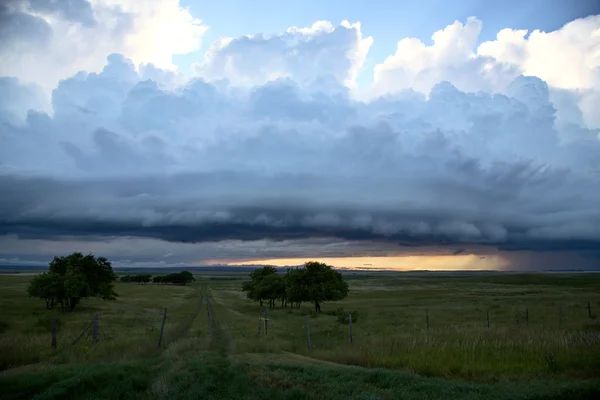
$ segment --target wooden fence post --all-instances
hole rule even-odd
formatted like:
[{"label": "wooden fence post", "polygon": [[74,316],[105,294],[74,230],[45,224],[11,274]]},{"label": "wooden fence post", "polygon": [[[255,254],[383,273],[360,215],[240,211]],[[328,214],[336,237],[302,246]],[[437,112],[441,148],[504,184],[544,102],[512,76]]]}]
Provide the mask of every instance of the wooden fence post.
[{"label": "wooden fence post", "polygon": [[164,309],[163,318],[159,335],[158,343],[157,347],[160,348],[161,346],[163,336],[165,321],[166,323],[167,313],[167,308]]},{"label": "wooden fence post", "polygon": [[269,307],[265,308],[265,323],[264,321],[265,327],[265,336],[268,336],[268,308]]},{"label": "wooden fence post", "polygon": [[93,340],[94,342],[98,342],[99,340],[99,313],[96,313],[94,319],[93,336]]},{"label": "wooden fence post", "polygon": [[490,321],[489,310],[486,310],[487,322],[487,328],[490,328]]},{"label": "wooden fence post", "polygon": [[310,349],[311,347],[310,337],[309,324],[309,318],[307,314],[306,316],[306,325],[307,343],[307,348]]},{"label": "wooden fence post", "polygon": [[349,322],[350,340],[351,345],[353,342],[352,324],[352,314],[350,311],[349,316]]},{"label": "wooden fence post", "polygon": [[51,345],[53,349],[56,349],[57,345],[56,334],[56,316],[53,316],[52,319],[52,340]]},{"label": "wooden fence post", "polygon": [[259,314],[258,323],[257,332],[257,336],[260,336],[261,331],[262,319],[262,311],[260,311]]}]

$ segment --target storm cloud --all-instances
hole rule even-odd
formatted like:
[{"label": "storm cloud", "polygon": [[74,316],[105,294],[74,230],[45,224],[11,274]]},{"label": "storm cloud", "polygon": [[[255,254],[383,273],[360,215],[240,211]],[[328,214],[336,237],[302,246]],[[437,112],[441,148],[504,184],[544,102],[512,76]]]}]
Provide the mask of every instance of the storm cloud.
[{"label": "storm cloud", "polygon": [[[122,54],[110,54],[102,71],[66,76],[52,92],[51,111],[43,112],[35,87],[13,78],[0,78],[4,90],[0,102],[0,212],[1,258],[25,257],[23,243],[90,241],[100,243],[137,240],[163,249],[158,252],[178,262],[286,257],[406,254],[440,248],[448,254],[489,253],[561,253],[567,261],[577,257],[579,266],[600,266],[600,129],[586,108],[588,99],[597,96],[599,86],[593,81],[575,89],[524,74],[518,63],[507,63],[490,43],[485,53],[464,64],[476,42],[478,23],[471,19],[464,25],[448,27],[446,32],[471,38],[436,72],[426,65],[427,75],[401,65],[400,55],[380,65],[373,88],[361,95],[352,86],[373,39],[362,37],[359,24],[342,23],[338,28],[321,22],[309,28],[292,28],[278,36],[261,35],[216,41],[196,69],[198,75],[181,83],[179,76],[151,65],[141,67]],[[64,19],[82,12],[86,7],[59,11]],[[398,79],[423,80],[412,89]],[[139,258],[148,261],[159,253],[151,250]],[[30,6],[47,7],[54,2],[30,2]],[[76,22],[94,23],[93,14]],[[586,22],[600,28],[599,17]]]}]

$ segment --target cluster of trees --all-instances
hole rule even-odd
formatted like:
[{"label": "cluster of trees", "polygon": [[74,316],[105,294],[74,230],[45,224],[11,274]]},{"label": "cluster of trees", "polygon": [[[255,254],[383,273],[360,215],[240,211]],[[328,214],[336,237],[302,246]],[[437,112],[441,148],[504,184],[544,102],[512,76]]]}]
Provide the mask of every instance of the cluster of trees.
[{"label": "cluster of trees", "polygon": [[180,271],[182,272],[170,274],[162,276],[157,276],[153,277],[150,275],[143,274],[122,276],[120,279],[121,282],[127,283],[134,282],[141,283],[145,283],[152,282],[156,284],[162,283],[166,284],[170,283],[175,284],[185,285],[195,280],[192,273],[188,271]]},{"label": "cluster of trees", "polygon": [[275,268],[267,266],[253,271],[250,275],[250,280],[242,283],[242,291],[246,292],[247,298],[260,302],[261,307],[264,301],[268,301],[270,307],[274,307],[277,300],[281,301],[282,308],[289,303],[293,308],[294,304],[299,307],[302,302],[310,302],[314,304],[315,311],[321,312],[320,304],[324,302],[340,300],[346,297],[348,293],[348,285],[343,279],[342,275],[327,264],[316,262],[308,262],[299,268],[289,269],[285,275],[278,274]]},{"label": "cluster of trees", "polygon": [[51,309],[56,305],[60,304],[63,310],[70,312],[74,310],[76,306],[83,298],[96,297],[107,300],[114,300],[117,295],[114,291],[113,283],[117,278],[110,263],[106,258],[100,257],[96,258],[91,254],[85,256],[81,253],[77,252],[67,256],[54,258],[49,265],[49,270],[33,278],[27,290],[30,296],[45,299],[46,309]]},{"label": "cluster of trees", "polygon": [[136,282],[139,284],[152,282],[152,276],[150,275],[143,274],[140,274],[136,275],[129,275],[121,276],[120,279],[121,282],[126,283]]}]

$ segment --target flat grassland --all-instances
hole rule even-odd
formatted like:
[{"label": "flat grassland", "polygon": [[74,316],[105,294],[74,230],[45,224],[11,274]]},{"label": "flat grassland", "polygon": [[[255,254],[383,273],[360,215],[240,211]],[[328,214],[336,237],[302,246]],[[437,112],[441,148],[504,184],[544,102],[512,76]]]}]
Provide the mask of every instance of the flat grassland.
[{"label": "flat grassland", "polygon": [[[593,399],[600,398],[600,316],[600,274],[496,274],[445,274],[347,275],[351,293],[344,301],[322,304],[323,313],[316,315],[308,303],[299,308],[277,307],[268,311],[268,336],[257,334],[260,308],[240,292],[241,280],[210,280],[215,274],[196,275],[197,282],[189,286],[116,283],[119,299],[111,302],[85,298],[73,313],[44,309],[44,301],[27,297],[26,288],[32,276],[0,275],[0,398],[5,399],[169,399],[176,398],[303,399],[316,398],[339,399]],[[93,343],[91,328],[75,345],[71,344],[97,313],[99,317],[99,342]],[[338,322],[337,309],[354,312],[353,343],[349,338],[349,325]],[[51,317],[57,317],[57,349],[51,349]],[[162,347],[156,347],[165,307],[167,314]],[[306,318],[308,314],[311,348],[307,348]]]}]

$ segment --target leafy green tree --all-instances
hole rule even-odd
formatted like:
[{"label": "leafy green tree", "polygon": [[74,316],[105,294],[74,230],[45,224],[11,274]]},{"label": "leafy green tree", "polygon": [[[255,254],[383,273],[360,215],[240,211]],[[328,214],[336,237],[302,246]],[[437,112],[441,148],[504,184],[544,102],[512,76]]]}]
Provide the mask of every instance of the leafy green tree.
[{"label": "leafy green tree", "polygon": [[334,301],[341,300],[347,296],[349,290],[347,282],[344,281],[342,275],[330,266],[326,264],[318,262],[308,262],[304,264],[305,281],[308,291],[308,300],[315,305],[315,311],[321,312],[320,304],[327,301]]},{"label": "leafy green tree", "polygon": [[105,258],[101,257],[97,258],[90,254],[85,256],[78,252],[64,257],[56,257],[50,262],[48,272],[34,277],[27,290],[30,296],[41,298],[45,300],[47,308],[51,309],[56,303],[60,303],[66,311],[73,311],[82,298],[91,297],[96,297],[107,300],[114,300],[117,296],[113,289],[113,283],[116,279],[111,263]]},{"label": "leafy green tree", "polygon": [[269,301],[269,307],[275,307],[275,301],[282,298],[285,291],[284,277],[275,273],[266,275],[259,281],[255,288],[255,292],[258,299],[265,299]]},{"label": "leafy green tree", "polygon": [[284,279],[286,301],[293,307],[295,304],[298,308],[303,301],[309,301],[308,292],[308,288],[305,271],[303,268],[295,268],[293,269],[288,269]]},{"label": "leafy green tree", "polygon": [[[277,272],[275,268],[270,266],[266,266],[255,270],[250,273],[250,280],[242,283],[242,291],[246,292],[247,298],[254,301],[258,301],[262,307],[263,300],[270,300],[271,292],[268,283],[269,279],[274,285],[277,278],[267,278],[273,276],[277,276]],[[266,278],[267,280],[263,282]]]},{"label": "leafy green tree", "polygon": [[183,285],[190,283],[195,280],[192,273],[188,271],[182,271],[178,273],[169,274],[162,277],[161,282],[168,283]]},{"label": "leafy green tree", "polygon": [[[44,299],[48,310],[53,308],[58,294],[62,292],[63,286],[62,278],[58,274],[45,272],[34,277],[31,282],[27,290],[29,295],[30,296]],[[58,296],[60,299],[63,296]]]},{"label": "leafy green tree", "polygon": [[194,278],[192,273],[184,270],[179,273],[181,280],[182,281],[184,285],[191,282],[195,281],[195,278]]},{"label": "leafy green tree", "polygon": [[346,297],[348,293],[348,285],[343,279],[342,275],[330,266],[320,262],[306,262],[302,268],[289,269],[284,277],[280,276],[273,267],[264,267],[253,271],[250,275],[250,280],[242,283],[242,291],[246,292],[247,298],[255,301],[259,301],[261,305],[264,300],[268,300],[271,307],[275,306],[275,300],[282,300],[282,306],[287,302],[292,305],[300,306],[301,302],[307,301],[313,303],[317,312],[321,311],[321,306],[323,302],[340,300]]},{"label": "leafy green tree", "polygon": [[139,274],[135,276],[134,275],[133,280],[139,284],[143,283],[147,283],[151,281],[152,278],[151,275],[145,274]]}]

